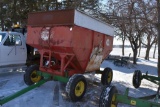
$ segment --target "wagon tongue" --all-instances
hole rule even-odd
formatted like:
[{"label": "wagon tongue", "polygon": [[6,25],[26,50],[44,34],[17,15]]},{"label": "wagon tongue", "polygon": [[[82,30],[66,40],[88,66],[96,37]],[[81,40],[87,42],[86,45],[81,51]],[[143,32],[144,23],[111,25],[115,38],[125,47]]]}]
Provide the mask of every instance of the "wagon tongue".
[{"label": "wagon tongue", "polygon": [[47,82],[47,80],[40,80],[42,81],[38,82],[35,84],[25,88],[11,95],[6,97],[2,96],[0,96],[0,105],[2,105],[14,99],[15,98],[16,98],[28,92],[29,91],[30,91],[35,88],[40,86]]}]

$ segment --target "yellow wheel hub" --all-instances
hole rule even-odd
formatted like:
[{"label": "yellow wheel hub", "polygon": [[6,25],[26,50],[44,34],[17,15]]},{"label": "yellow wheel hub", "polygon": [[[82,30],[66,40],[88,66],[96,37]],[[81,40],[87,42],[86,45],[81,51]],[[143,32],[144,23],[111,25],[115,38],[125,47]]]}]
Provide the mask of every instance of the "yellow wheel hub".
[{"label": "yellow wheel hub", "polygon": [[111,82],[112,78],[112,72],[109,72],[108,75],[108,82]]},{"label": "yellow wheel hub", "polygon": [[41,77],[42,76],[37,75],[37,71],[36,70],[32,72],[30,77],[32,82],[36,83],[36,82],[40,81]]},{"label": "yellow wheel hub", "polygon": [[82,95],[84,91],[85,87],[85,85],[83,81],[79,81],[81,82],[78,82],[75,88],[75,95],[78,97]]},{"label": "yellow wheel hub", "polygon": [[116,99],[115,94],[114,94],[112,98],[111,107],[117,107],[114,103]]}]

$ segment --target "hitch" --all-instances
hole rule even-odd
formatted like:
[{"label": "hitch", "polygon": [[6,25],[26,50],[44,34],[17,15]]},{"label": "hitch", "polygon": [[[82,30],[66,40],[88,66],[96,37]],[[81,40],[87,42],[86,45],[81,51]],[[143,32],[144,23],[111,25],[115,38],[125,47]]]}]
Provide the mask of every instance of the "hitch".
[{"label": "hitch", "polygon": [[42,80],[36,83],[21,90],[9,96],[5,97],[4,96],[1,100],[0,98],[0,105],[2,105],[14,99],[15,98],[20,96],[28,92],[28,91],[32,91],[31,90],[40,86],[47,82],[47,80]]},{"label": "hitch", "polygon": [[[141,98],[136,98],[128,96],[129,90],[129,88],[126,89],[125,94],[118,94],[118,92],[115,86],[106,86],[103,90],[100,97],[99,107],[117,107],[117,104],[120,103],[121,103],[134,106],[139,107],[160,107],[160,104],[156,102],[152,102],[147,100],[145,100]],[[149,97],[148,98],[152,98],[149,96],[150,97],[147,96],[143,98]]]},{"label": "hitch", "polygon": [[[159,87],[157,91],[158,92],[153,95],[147,96],[136,98],[128,96],[129,88],[127,88],[124,95],[122,94],[118,94],[118,92],[115,86],[106,86],[103,90],[100,97],[100,101],[99,103],[100,107],[105,107],[103,106],[110,107],[117,107],[118,102],[119,103],[122,103],[138,107],[160,107],[159,99],[160,95],[159,96],[160,88],[160,77],[159,77],[148,75],[148,72],[147,72],[144,74],[142,74],[140,70],[136,70],[133,75],[133,79],[132,81],[133,85],[135,88],[139,88],[141,84],[141,82],[144,78],[145,79],[154,83],[158,85],[159,85]],[[153,102],[147,100],[152,99],[155,98]]]},{"label": "hitch", "polygon": [[[147,100],[141,99],[143,98],[139,99],[141,98],[136,98],[128,96],[129,88],[127,88],[125,94],[124,95],[118,94],[116,94],[116,102],[121,103],[122,103],[134,106],[139,107],[160,107],[160,104],[156,102],[152,102]],[[149,97],[151,96],[147,96],[145,97]]]},{"label": "hitch", "polygon": [[39,71],[37,71],[37,75],[41,76],[42,77],[44,78],[38,82],[34,83],[34,84],[27,87],[9,96],[5,97],[4,96],[0,97],[0,105],[2,105],[14,99],[15,98],[16,98],[28,92],[29,91],[33,90],[35,88],[39,87],[48,81],[52,80],[59,81],[65,83],[67,83],[69,79],[69,78],[56,75],[51,75],[51,74]]}]

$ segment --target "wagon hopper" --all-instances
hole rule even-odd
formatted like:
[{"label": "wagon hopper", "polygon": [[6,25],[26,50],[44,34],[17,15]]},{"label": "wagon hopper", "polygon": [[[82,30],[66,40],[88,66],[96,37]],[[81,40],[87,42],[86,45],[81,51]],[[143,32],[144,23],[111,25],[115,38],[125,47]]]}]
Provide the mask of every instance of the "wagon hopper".
[{"label": "wagon hopper", "polygon": [[[66,74],[69,76],[71,76],[76,73],[83,73],[91,71],[99,70],[100,66],[102,62],[109,54],[112,50],[113,38],[113,27],[107,24],[93,18],[79,11],[75,10],[59,10],[61,11],[42,12],[29,14],[28,24],[28,28],[27,43],[28,44],[38,49],[41,56],[40,69],[41,71],[50,73],[51,74],[63,76]],[[38,21],[37,19],[38,16]]]},{"label": "wagon hopper", "polygon": [[[83,75],[78,74],[83,74],[87,72],[92,72],[96,71],[102,74],[102,84],[109,84],[112,79],[112,71],[110,68],[106,68],[104,73],[100,72],[100,66],[103,61],[109,54],[112,50],[113,44],[113,37],[114,31],[113,27],[103,22],[93,18],[79,11],[72,9],[68,10],[60,10],[48,12],[39,12],[29,14],[28,23],[28,30],[27,43],[35,48],[37,48],[41,56],[39,70],[43,72],[48,73],[54,76],[59,76],[59,82],[63,79],[60,77],[71,78],[67,82],[66,90],[70,96],[71,100],[76,101],[82,98],[86,90],[86,86],[87,84],[85,79]],[[26,83],[30,85],[30,83],[26,75]],[[35,78],[35,82],[39,81],[40,77],[36,80]],[[72,91],[69,89],[74,87]],[[75,84],[73,87],[71,84]],[[34,70],[32,69],[31,73]],[[38,16],[38,21],[37,19]],[[26,74],[27,75],[27,71]]]}]

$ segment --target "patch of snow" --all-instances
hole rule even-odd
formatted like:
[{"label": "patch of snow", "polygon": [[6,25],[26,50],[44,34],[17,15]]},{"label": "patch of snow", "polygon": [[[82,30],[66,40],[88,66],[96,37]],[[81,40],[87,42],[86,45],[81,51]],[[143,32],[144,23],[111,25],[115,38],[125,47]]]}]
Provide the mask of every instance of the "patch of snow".
[{"label": "patch of snow", "polygon": [[[83,75],[86,77],[88,83],[88,87],[86,91],[86,93],[81,101],[77,102],[73,102],[69,99],[65,90],[65,88],[66,84],[56,81],[52,81],[48,82],[41,86],[17,98],[1,106],[4,107],[98,107],[99,105],[99,98],[103,88],[103,85],[100,83],[101,75],[99,74],[90,73],[92,74],[87,74]],[[140,70],[144,73],[149,72],[147,73],[152,75],[157,76],[157,59],[150,59],[150,61],[143,60],[145,59],[143,58],[138,58],[137,65],[133,65],[132,63],[129,63],[129,68],[128,66],[122,67],[113,65],[113,61],[105,60],[101,65],[101,69],[103,69],[107,67],[110,67],[113,71],[113,78],[112,85],[116,86],[116,89],[117,87],[119,93],[123,94],[126,90],[126,88],[129,88],[129,96],[136,97],[141,97],[155,94],[157,91],[158,86],[155,84],[151,82],[146,80],[142,80],[140,88],[136,89],[132,86],[132,82],[133,72],[136,70]],[[0,71],[0,98],[3,98],[28,86],[24,84],[23,77],[24,72],[8,73],[8,75],[3,75]],[[114,51],[111,53],[117,55],[117,53],[120,53],[118,48],[112,50]],[[127,105],[123,104],[118,104],[118,107],[132,107]],[[128,55],[127,51],[129,50],[125,49],[126,55]]]}]

